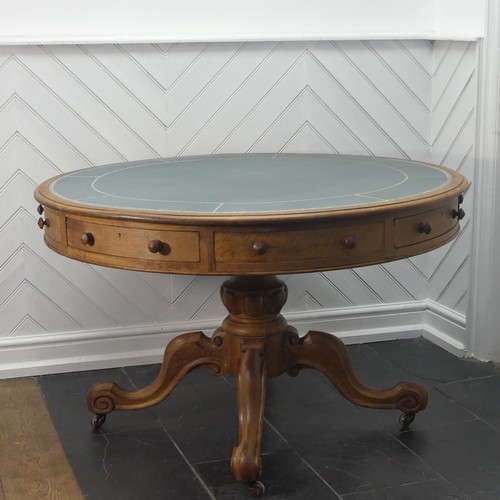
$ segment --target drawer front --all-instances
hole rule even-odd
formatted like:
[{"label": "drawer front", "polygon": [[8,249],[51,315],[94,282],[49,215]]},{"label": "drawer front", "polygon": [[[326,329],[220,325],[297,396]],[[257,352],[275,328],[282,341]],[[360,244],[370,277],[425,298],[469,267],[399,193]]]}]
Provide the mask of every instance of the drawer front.
[{"label": "drawer front", "polygon": [[180,262],[200,262],[200,252],[199,233],[194,231],[155,230],[105,225],[67,218],[67,242],[70,247],[94,253],[113,256],[140,259]]},{"label": "drawer front", "polygon": [[216,263],[245,263],[302,262],[309,261],[314,262],[334,260],[336,264],[360,262],[368,258],[370,260],[384,253],[384,223],[380,221],[372,224],[309,230],[263,232],[216,232],[214,238]]},{"label": "drawer front", "polygon": [[46,224],[45,229],[45,233],[48,238],[55,241],[62,243],[65,241],[65,236],[64,217],[58,212],[48,208],[45,208],[42,218],[45,217]]},{"label": "drawer front", "polygon": [[436,209],[411,216],[394,219],[394,244],[395,248],[400,248],[421,243],[432,239],[442,235],[453,229],[458,223],[458,218],[452,216],[453,209],[456,208],[456,202]]}]

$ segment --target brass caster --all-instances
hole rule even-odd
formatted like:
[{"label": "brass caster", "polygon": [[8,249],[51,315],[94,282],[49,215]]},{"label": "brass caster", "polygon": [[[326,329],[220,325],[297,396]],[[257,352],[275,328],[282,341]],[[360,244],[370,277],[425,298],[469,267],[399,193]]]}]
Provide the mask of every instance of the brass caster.
[{"label": "brass caster", "polygon": [[403,413],[400,415],[399,422],[400,424],[402,429],[404,429],[408,428],[415,418],[415,413]]},{"label": "brass caster", "polygon": [[96,414],[92,417],[91,422],[92,428],[96,430],[100,428],[104,423],[106,419],[106,414]]},{"label": "brass caster", "polygon": [[260,497],[264,494],[265,490],[265,488],[264,484],[260,481],[253,481],[248,484],[251,495],[256,497]]}]

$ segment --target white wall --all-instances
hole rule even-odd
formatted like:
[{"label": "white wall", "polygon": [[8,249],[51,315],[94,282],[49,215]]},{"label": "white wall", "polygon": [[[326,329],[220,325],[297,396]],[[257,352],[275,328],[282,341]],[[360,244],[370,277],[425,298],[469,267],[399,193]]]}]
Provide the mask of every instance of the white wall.
[{"label": "white wall", "polygon": [[[32,192],[37,183],[56,173],[109,162],[168,155],[246,151],[298,151],[373,154],[428,160],[458,169],[474,181],[465,203],[467,214],[461,236],[446,247],[417,258],[358,270],[285,277],[290,288],[287,316],[303,330],[314,327],[337,332],[349,342],[426,335],[455,353],[490,357],[496,339],[491,327],[497,308],[481,306],[495,289],[487,263],[495,262],[493,246],[476,243],[495,229],[482,200],[481,186],[490,188],[488,200],[498,203],[494,190],[494,161],[483,141],[494,94],[485,82],[485,65],[495,57],[478,54],[478,39],[484,35],[486,0],[359,0],[347,3],[343,0],[259,0],[246,4],[217,0],[188,0],[174,4],[158,0],[110,2],[80,2],[20,0],[3,5],[0,20],[0,259],[0,377],[157,360],[166,342],[176,333],[197,328],[214,329],[224,312],[218,298],[219,278],[196,278],[132,273],[84,265],[56,255],[44,246],[38,229]],[[489,138],[489,150],[496,150],[496,138]],[[482,97],[478,110],[478,79]],[[263,40],[259,43],[240,43],[244,40]],[[480,137],[477,163],[476,134]],[[497,10],[499,0],[489,0]]]},{"label": "white wall", "polygon": [[17,0],[3,3],[0,21],[0,43],[8,44],[33,43],[109,43],[124,42],[235,41],[375,39],[440,39],[471,40],[483,36],[485,0],[361,0],[347,2],[343,0],[255,0],[237,3],[232,0],[184,0],[180,3],[161,0],[130,0],[112,1],[88,0],[84,2],[69,2],[65,0]]},{"label": "white wall", "polygon": [[[442,162],[474,179],[476,82],[476,42],[391,41],[373,41],[83,45],[0,46],[0,232],[0,373],[5,376],[106,366],[157,360],[167,340],[180,331],[215,328],[224,313],[217,294],[222,278],[170,276],[128,272],[85,265],[54,254],[42,244],[32,192],[37,183],[60,172],[110,162],[160,156],[203,153],[301,151],[384,155]],[[467,217],[462,235],[453,243],[430,254],[384,266],[286,277],[290,292],[286,315],[303,330],[314,327],[338,333],[349,341],[364,341],[426,334],[458,354],[467,351],[468,270],[471,228]],[[472,191],[467,197],[468,218],[473,204]]]},{"label": "white wall", "polygon": [[500,261],[498,257],[500,245],[500,223],[497,215],[500,209],[500,175],[498,175],[498,164],[500,144],[498,132],[500,128],[499,117],[500,100],[499,95],[499,83],[500,67],[499,62],[500,40],[500,0],[488,0],[488,15],[487,36],[482,46],[480,61],[478,133],[478,165],[475,189],[477,202],[477,207],[473,222],[474,230],[472,254],[471,304],[468,317],[468,330],[470,334],[470,353],[480,359],[500,361]]}]

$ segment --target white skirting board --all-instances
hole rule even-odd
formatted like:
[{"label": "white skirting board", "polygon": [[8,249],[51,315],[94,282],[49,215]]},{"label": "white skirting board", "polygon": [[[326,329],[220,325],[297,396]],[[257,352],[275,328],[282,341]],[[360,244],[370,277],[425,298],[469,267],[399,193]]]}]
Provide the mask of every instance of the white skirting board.
[{"label": "white skirting board", "polygon": [[[219,319],[208,322],[192,322],[151,327],[140,327],[51,334],[33,337],[10,337],[0,340],[0,379],[18,377],[155,363],[161,362],[163,352],[167,343],[178,334],[201,330],[208,335],[221,324]],[[457,356],[467,356],[465,317],[432,301],[419,301],[304,312],[294,312],[285,315],[289,323],[297,328],[302,335],[311,330],[330,332],[338,336],[347,344],[353,344],[411,338],[423,336]]]}]

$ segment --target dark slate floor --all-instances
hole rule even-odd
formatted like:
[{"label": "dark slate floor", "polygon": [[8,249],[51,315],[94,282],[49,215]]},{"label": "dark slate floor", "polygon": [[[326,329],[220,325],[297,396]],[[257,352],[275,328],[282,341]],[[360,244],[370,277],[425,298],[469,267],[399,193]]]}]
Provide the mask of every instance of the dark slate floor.
[{"label": "dark slate floor", "polygon": [[[402,380],[421,382],[429,391],[429,404],[407,431],[399,431],[399,411],[361,409],[344,400],[321,374],[304,369],[295,379],[285,375],[269,381],[262,453],[265,499],[415,500],[500,499],[500,370],[491,364],[457,358],[423,339],[416,339],[351,346],[352,361],[360,377],[374,387],[387,388]],[[209,370],[201,369],[188,375],[165,402],[152,409],[111,414],[101,429],[93,432],[85,402],[87,389],[96,381],[115,380],[125,387],[141,387],[154,378],[159,366],[143,366],[120,369],[46,376],[38,380],[62,443],[83,492],[88,499],[192,500],[213,498],[223,500],[251,498],[246,488],[230,478],[229,460],[238,436],[234,379],[213,376]]]}]

